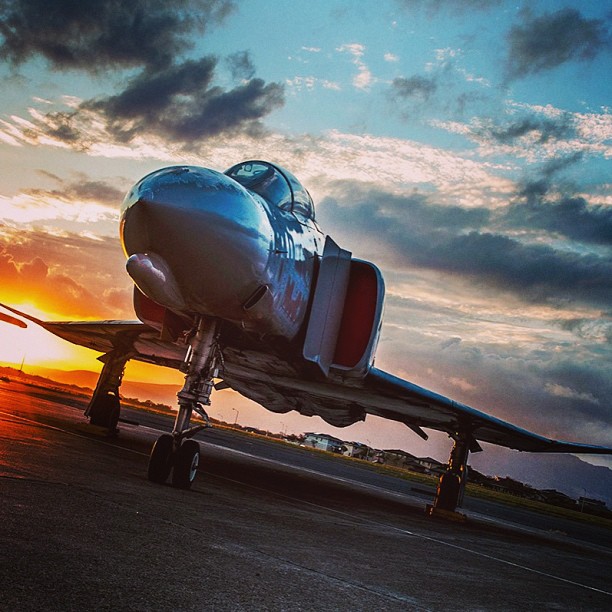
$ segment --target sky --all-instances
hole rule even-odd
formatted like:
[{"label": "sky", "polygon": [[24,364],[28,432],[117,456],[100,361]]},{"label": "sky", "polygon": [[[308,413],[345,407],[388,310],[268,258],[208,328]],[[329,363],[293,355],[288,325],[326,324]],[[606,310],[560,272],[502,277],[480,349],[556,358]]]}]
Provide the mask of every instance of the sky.
[{"label": "sky", "polygon": [[[148,172],[168,165],[188,163],[223,170],[245,159],[264,159],[284,165],[302,181],[314,198],[320,227],[355,256],[378,264],[386,280],[386,312],[376,366],[538,433],[558,438],[612,446],[612,196],[611,185],[612,125],[610,80],[612,1],[472,0],[312,0],[304,4],[288,0],[184,0],[3,1],[0,14],[0,300],[47,319],[133,319],[131,288],[118,238],[119,205],[130,186]],[[289,415],[275,416],[231,395],[218,403],[227,419],[280,430],[321,431],[446,460],[447,437],[434,435],[430,446],[401,425],[371,418],[340,433],[319,420]],[[25,363],[72,369],[99,369],[95,353],[73,347],[33,328],[25,330],[0,322],[0,363]],[[131,366],[127,373],[134,378],[181,384],[178,373]]]}]

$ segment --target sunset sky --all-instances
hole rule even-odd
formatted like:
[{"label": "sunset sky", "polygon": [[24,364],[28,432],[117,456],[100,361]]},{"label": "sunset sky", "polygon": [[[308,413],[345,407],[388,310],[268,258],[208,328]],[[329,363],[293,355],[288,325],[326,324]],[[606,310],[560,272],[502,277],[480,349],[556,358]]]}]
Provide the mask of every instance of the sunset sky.
[{"label": "sunset sky", "polygon": [[[118,210],[126,190],[147,172],[170,164],[189,163],[223,170],[247,158],[267,159],[288,167],[313,195],[321,228],[355,256],[375,262],[385,274],[387,293],[385,320],[376,366],[544,435],[612,446],[612,172],[611,1],[397,0],[250,0],[246,2],[195,0],[60,2],[7,0],[0,9],[0,300],[46,319],[133,319],[131,288],[118,238]],[[23,330],[0,321],[0,363],[26,363],[73,369],[99,369],[95,353],[75,348],[34,329]],[[351,430],[365,442],[435,456],[439,438],[429,447],[400,425],[372,420]],[[275,418],[289,429],[335,431],[318,420]],[[242,419],[258,424],[269,417],[244,404]],[[154,381],[181,381],[177,373],[157,369]]]}]

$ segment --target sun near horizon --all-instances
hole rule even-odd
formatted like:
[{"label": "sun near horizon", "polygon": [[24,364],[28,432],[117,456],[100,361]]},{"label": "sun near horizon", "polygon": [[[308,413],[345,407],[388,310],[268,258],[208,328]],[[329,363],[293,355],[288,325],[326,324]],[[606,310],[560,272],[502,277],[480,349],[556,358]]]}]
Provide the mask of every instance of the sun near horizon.
[{"label": "sun near horizon", "polygon": [[[22,328],[0,321],[0,366],[23,368],[27,371],[29,367],[41,367],[66,371],[83,370],[99,373],[103,365],[97,358],[102,354],[94,350],[74,345],[50,333],[31,322],[27,321],[27,328]],[[183,377],[178,371],[131,360],[126,366],[126,378],[135,382],[153,382],[161,384],[181,384]],[[10,303],[9,305],[45,321],[66,321],[72,318],[61,314],[44,311],[31,302]],[[92,317],[78,320],[98,320]],[[136,319],[135,314],[132,319]]]}]

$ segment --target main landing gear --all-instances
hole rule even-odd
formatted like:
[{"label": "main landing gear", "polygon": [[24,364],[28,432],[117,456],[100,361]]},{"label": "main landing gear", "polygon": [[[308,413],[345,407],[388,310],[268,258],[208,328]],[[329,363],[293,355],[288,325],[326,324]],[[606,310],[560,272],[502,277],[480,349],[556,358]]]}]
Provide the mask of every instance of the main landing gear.
[{"label": "main landing gear", "polygon": [[[210,405],[210,398],[213,388],[213,378],[219,374],[217,365],[221,358],[217,342],[218,320],[201,317],[198,321],[194,333],[189,341],[189,346],[181,369],[185,374],[184,387],[177,393],[179,406],[172,433],[160,436],[153,447],[150,456],[148,470],[148,479],[153,482],[163,483],[171,476],[172,485],[178,488],[188,489],[194,481],[200,461],[200,448],[198,443],[190,438],[203,429],[209,426],[208,416],[203,407]],[[194,411],[204,419],[205,424],[190,427],[190,418]]]},{"label": "main landing gear", "polygon": [[99,358],[104,364],[94,392],[85,413],[90,420],[90,424],[107,429],[109,435],[116,435],[118,431],[117,426],[120,414],[120,403],[119,388],[121,384],[126,364],[131,356],[130,352],[115,349]]},{"label": "main landing gear", "polygon": [[482,450],[470,433],[464,432],[458,432],[453,436],[454,442],[447,469],[440,478],[433,506],[427,506],[428,513],[432,516],[436,515],[465,520],[464,515],[457,513],[456,509],[461,506],[468,474],[467,462],[470,452],[478,452]]}]

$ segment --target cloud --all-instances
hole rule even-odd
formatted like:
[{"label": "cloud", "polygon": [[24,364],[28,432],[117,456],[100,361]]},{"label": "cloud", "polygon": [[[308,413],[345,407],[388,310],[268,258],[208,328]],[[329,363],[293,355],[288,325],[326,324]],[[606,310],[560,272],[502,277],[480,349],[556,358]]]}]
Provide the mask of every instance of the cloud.
[{"label": "cloud", "polygon": [[254,133],[262,127],[258,120],[284,103],[282,86],[273,83],[267,85],[260,79],[252,79],[228,91],[213,85],[216,60],[210,56],[196,60],[188,60],[179,65],[174,65],[152,74],[145,72],[132,79],[121,94],[103,99],[87,101],[81,107],[103,114],[111,131],[121,141],[129,141],[136,135],[146,133],[161,134],[172,141],[188,143],[199,139],[242,130]]},{"label": "cloud", "polygon": [[74,173],[72,180],[66,180],[46,171],[40,171],[41,176],[46,176],[58,184],[58,189],[48,191],[37,189],[33,189],[25,190],[24,193],[40,196],[49,196],[54,197],[63,196],[65,200],[78,202],[91,201],[111,207],[116,210],[122,201],[128,188],[117,188],[115,184],[107,181],[99,180],[93,180],[85,174],[79,173]]},{"label": "cloud", "polygon": [[559,322],[560,327],[571,332],[581,339],[586,340],[595,344],[612,344],[612,312],[607,315],[604,315],[600,318],[576,318],[561,320]]},{"label": "cloud", "polygon": [[38,307],[51,312],[60,312],[76,316],[87,317],[100,311],[99,306],[94,303],[98,300],[93,294],[71,278],[63,273],[50,271],[49,267],[40,257],[18,264],[6,249],[0,247],[0,274],[3,279],[3,299],[10,303],[19,303],[24,300],[30,300],[36,303]]},{"label": "cloud", "polygon": [[510,292],[526,302],[560,304],[570,302],[605,308],[612,300],[612,259],[590,253],[584,254],[571,249],[557,248],[544,244],[529,244],[507,235],[490,231],[486,226],[491,217],[489,211],[481,208],[469,209],[438,205],[426,198],[412,195],[400,196],[367,186],[353,184],[337,191],[337,196],[324,199],[319,208],[319,219],[328,226],[340,228],[353,236],[353,240],[367,240],[369,236],[376,236],[387,265],[428,269],[463,278],[490,292]]},{"label": "cloud", "polygon": [[590,60],[609,46],[609,39],[603,20],[584,18],[577,9],[565,8],[553,13],[548,13],[535,17],[528,11],[523,14],[523,22],[512,27],[507,35],[508,47],[508,54],[506,62],[506,72],[510,80],[549,70],[573,60],[585,61]]},{"label": "cloud", "polygon": [[[206,57],[199,60],[189,60],[153,74],[143,73],[132,79],[120,94],[106,98],[86,101],[75,112],[59,116],[67,123],[61,127],[67,134],[66,142],[72,143],[76,137],[82,142],[86,135],[76,129],[81,115],[93,111],[105,119],[107,131],[121,142],[129,142],[138,136],[149,135],[166,138],[171,142],[192,146],[202,139],[225,134],[234,134],[241,132],[251,135],[261,134],[263,130],[261,119],[284,104],[284,86],[274,83],[267,84],[261,79],[253,78],[228,91],[213,84],[216,60]],[[62,134],[55,130],[50,134],[62,141]]]},{"label": "cloud", "polygon": [[275,83],[268,84],[254,77],[255,70],[247,52],[232,53],[225,61],[233,77],[240,81],[233,89],[223,89],[215,81],[218,58],[211,56],[185,60],[181,55],[194,47],[193,35],[203,32],[209,24],[219,23],[233,9],[233,3],[226,0],[185,0],[120,2],[116,0],[104,0],[97,3],[95,12],[87,3],[55,2],[50,5],[42,0],[12,1],[3,11],[4,23],[1,29],[0,56],[16,66],[31,58],[43,56],[54,69],[97,73],[111,69],[128,76],[117,94],[84,101],[69,111],[46,112],[37,126],[45,128],[45,136],[76,149],[89,150],[93,144],[91,134],[81,128],[93,112],[103,121],[106,133],[122,143],[129,143],[140,133],[151,133],[189,147],[196,141],[221,134],[234,134],[240,131],[251,134],[262,133],[261,119],[284,103],[283,87]]},{"label": "cloud", "polygon": [[29,228],[33,226],[60,233],[66,231],[85,231],[92,235],[116,236],[119,208],[127,190],[127,180],[117,179],[118,186],[108,181],[94,180],[81,173],[74,173],[68,181],[46,172],[40,172],[41,176],[56,182],[56,187],[50,189],[36,188],[24,189],[11,197],[0,196],[0,219],[12,228],[25,227]]},{"label": "cloud", "polygon": [[395,77],[390,84],[386,95],[400,110],[404,119],[410,119],[412,114],[424,114],[432,117],[449,116],[462,116],[467,113],[473,116],[479,116],[485,108],[489,108],[492,101],[492,91],[488,80],[475,74],[464,66],[465,60],[464,49],[446,47],[433,49],[433,58],[424,65],[424,74],[417,74]]},{"label": "cloud", "polygon": [[436,91],[437,87],[436,81],[432,78],[416,75],[408,78],[398,77],[393,80],[391,87],[391,96],[395,99],[418,99],[426,103],[431,96]]},{"label": "cloud", "polygon": [[170,65],[174,57],[193,47],[191,34],[203,32],[208,24],[221,22],[233,10],[233,2],[226,0],[132,0],[126,3],[119,0],[98,0],[93,7],[90,3],[59,0],[50,3],[44,0],[7,0],[0,11],[0,58],[17,65],[38,56],[43,56],[52,68],[60,70],[76,69],[94,73],[110,68],[125,68],[145,66],[150,70],[162,69]]},{"label": "cloud", "polygon": [[[451,281],[446,284],[446,301],[434,298],[417,308],[394,300],[388,304],[388,314],[404,322],[403,326],[390,326],[387,316],[378,363],[384,368],[389,367],[403,377],[503,419],[544,435],[593,443],[610,444],[608,398],[612,388],[612,368],[600,345],[564,340],[564,333],[545,327],[542,321],[530,320],[524,311],[509,308],[505,313],[498,299],[492,320],[487,319],[473,291],[468,299],[472,301],[470,315],[466,315],[465,306],[455,291],[456,285]],[[452,303],[450,324],[447,304]],[[462,335],[462,341],[457,340],[457,331]],[[528,334],[521,334],[522,325]]]},{"label": "cloud", "polygon": [[583,196],[572,193],[568,185],[559,191],[547,175],[524,182],[520,189],[517,199],[508,206],[503,215],[503,223],[510,227],[544,231],[584,243],[590,243],[606,246],[612,245],[612,207],[603,205],[591,205]]},{"label": "cloud", "polygon": [[64,316],[80,318],[118,317],[131,318],[131,284],[124,270],[124,258],[117,237],[102,239],[73,234],[52,235],[42,231],[3,229],[0,235],[0,276],[2,280],[2,294],[4,302],[17,304],[27,301],[34,302],[39,309],[52,313],[60,313]]},{"label": "cloud", "polygon": [[567,114],[559,118],[551,119],[531,116],[500,126],[491,126],[482,131],[491,138],[503,144],[509,144],[525,136],[534,136],[538,143],[545,143],[552,139],[565,139],[576,134],[571,119]]},{"label": "cloud", "polygon": [[286,85],[294,92],[299,92],[303,90],[312,91],[316,89],[314,88],[320,87],[327,90],[337,91],[341,91],[341,86],[336,82],[318,78],[313,76],[296,76],[291,79],[286,79]]},{"label": "cloud", "polygon": [[520,228],[527,231],[542,230],[553,236],[562,236],[581,243],[612,246],[612,207],[599,204],[590,204],[584,196],[575,193],[571,184],[557,179],[558,174],[581,161],[583,156],[578,153],[564,158],[554,159],[542,166],[537,174],[517,184],[517,196],[499,215],[499,221],[507,228]]},{"label": "cloud", "polygon": [[255,68],[248,53],[246,51],[242,51],[230,55],[225,59],[226,63],[230,69],[233,78],[237,80],[248,80],[254,77],[255,73]]},{"label": "cloud", "polygon": [[581,113],[571,113],[552,106],[530,105],[506,101],[506,119],[495,119],[485,116],[474,117],[468,122],[430,120],[431,125],[465,137],[479,145],[479,153],[481,157],[505,155],[534,162],[544,159],[567,159],[576,154],[607,157],[612,157],[612,149],[610,142],[612,135],[612,114],[608,108],[602,108],[601,112]]},{"label": "cloud", "polygon": [[[223,134],[234,134],[241,132],[252,135],[261,134],[263,130],[262,118],[285,103],[283,86],[275,83],[266,84],[262,79],[253,78],[229,90],[214,84],[217,59],[206,56],[198,60],[188,60],[154,72],[144,71],[129,80],[124,89],[117,95],[84,101],[75,110],[50,112],[38,117],[37,128],[47,137],[76,149],[89,150],[96,143],[94,136],[123,144],[148,135],[191,147],[203,139]],[[103,132],[99,134],[100,129],[89,131],[86,126],[102,122]]]},{"label": "cloud", "polygon": [[544,388],[554,396],[570,399],[582,400],[600,405],[600,401],[591,393],[583,392],[579,392],[569,387],[558,384],[547,383]]},{"label": "cloud", "polygon": [[504,216],[504,222],[511,227],[530,229],[538,229],[564,236],[581,242],[612,246],[612,206],[590,205],[582,196],[561,195],[556,199],[546,199],[541,191],[543,185],[536,183],[527,186],[524,192],[526,196],[525,200],[512,203],[508,208]]},{"label": "cloud", "polygon": [[358,43],[349,43],[342,45],[336,49],[338,52],[351,54],[353,63],[357,68],[358,72],[353,79],[353,84],[355,88],[367,91],[374,81],[374,77],[362,58],[363,58],[365,51],[365,46]]}]

